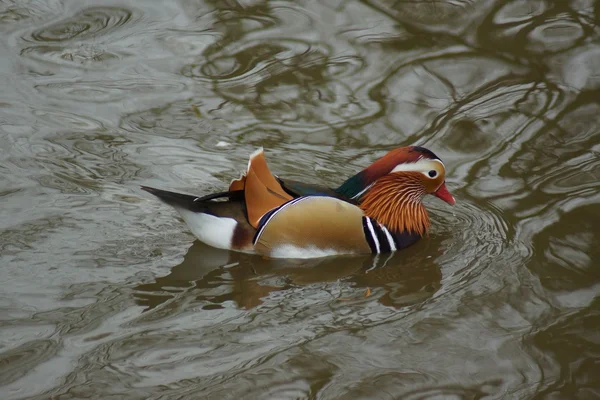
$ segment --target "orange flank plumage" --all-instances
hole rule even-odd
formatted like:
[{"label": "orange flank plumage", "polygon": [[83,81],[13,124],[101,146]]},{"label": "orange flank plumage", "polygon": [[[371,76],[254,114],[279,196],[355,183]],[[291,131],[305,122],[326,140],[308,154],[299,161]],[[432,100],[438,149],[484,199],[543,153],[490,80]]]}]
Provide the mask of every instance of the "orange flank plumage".
[{"label": "orange flank plumage", "polygon": [[319,196],[311,196],[301,198],[287,204],[273,214],[266,225],[257,233],[255,248],[258,253],[270,256],[277,256],[277,249],[285,248],[289,251],[295,249],[303,249],[326,243],[319,251],[324,255],[338,254],[367,253],[371,250],[364,238],[363,227],[361,221],[363,214],[359,207],[335,198]]},{"label": "orange flank plumage", "polygon": [[423,186],[420,182],[420,173],[414,172],[406,172],[402,174],[389,174],[379,178],[365,194],[360,204],[360,208],[370,217],[387,226],[390,231],[397,232],[411,232],[423,236],[431,224],[425,208],[422,203],[422,198],[426,194]]}]

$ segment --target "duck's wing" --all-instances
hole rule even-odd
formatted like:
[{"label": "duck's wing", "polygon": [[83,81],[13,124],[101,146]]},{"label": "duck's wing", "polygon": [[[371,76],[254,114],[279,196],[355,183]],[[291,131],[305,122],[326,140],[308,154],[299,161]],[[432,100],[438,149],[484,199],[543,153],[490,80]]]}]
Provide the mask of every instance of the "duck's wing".
[{"label": "duck's wing", "polygon": [[325,196],[309,196],[295,199],[280,207],[271,213],[264,216],[254,240],[254,247],[257,253],[276,258],[308,258],[339,254],[372,253],[371,247],[365,235],[366,223],[362,210],[358,207],[342,200]]},{"label": "duck's wing", "polygon": [[252,170],[259,176],[262,183],[271,189],[276,193],[283,196],[288,195],[292,198],[307,196],[325,196],[338,198],[356,204],[353,200],[347,198],[333,189],[323,185],[314,184],[288,179],[283,179],[271,173],[266,163],[263,150],[261,148],[250,157],[248,170],[241,175],[239,179],[234,179],[230,184],[229,191],[245,190],[248,171]]},{"label": "duck's wing", "polygon": [[246,172],[238,179],[232,181],[229,186],[229,190],[239,190],[241,187],[244,192],[244,196],[248,221],[253,227],[257,227],[263,215],[293,199],[293,197],[284,190],[269,169],[262,147],[251,155]]},{"label": "duck's wing", "polygon": [[346,197],[332,189],[326,186],[302,182],[289,179],[284,179],[277,177],[278,181],[286,192],[294,197],[311,196],[324,196],[337,198],[348,201]]},{"label": "duck's wing", "polygon": [[231,182],[229,190],[243,190],[248,221],[252,227],[258,227],[261,218],[267,213],[293,199],[293,197],[285,191],[275,177],[270,171],[267,165],[263,149],[260,148],[250,156],[247,171],[238,179]]}]

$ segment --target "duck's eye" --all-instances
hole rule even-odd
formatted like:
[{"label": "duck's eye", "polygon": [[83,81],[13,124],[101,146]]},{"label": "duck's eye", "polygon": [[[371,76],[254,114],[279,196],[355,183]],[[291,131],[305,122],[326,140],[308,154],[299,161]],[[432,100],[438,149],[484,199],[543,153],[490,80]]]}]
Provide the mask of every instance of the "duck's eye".
[{"label": "duck's eye", "polygon": [[435,178],[437,175],[437,171],[433,170],[431,170],[428,172],[428,176],[432,178]]}]

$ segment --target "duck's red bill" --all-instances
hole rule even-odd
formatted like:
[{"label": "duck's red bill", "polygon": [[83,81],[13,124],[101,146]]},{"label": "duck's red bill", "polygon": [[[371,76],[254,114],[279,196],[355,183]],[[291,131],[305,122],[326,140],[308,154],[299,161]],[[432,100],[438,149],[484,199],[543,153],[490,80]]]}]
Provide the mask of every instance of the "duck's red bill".
[{"label": "duck's red bill", "polygon": [[444,182],[440,187],[434,194],[437,197],[451,205],[454,205],[456,201],[455,202],[455,198],[451,195],[446,186]]}]

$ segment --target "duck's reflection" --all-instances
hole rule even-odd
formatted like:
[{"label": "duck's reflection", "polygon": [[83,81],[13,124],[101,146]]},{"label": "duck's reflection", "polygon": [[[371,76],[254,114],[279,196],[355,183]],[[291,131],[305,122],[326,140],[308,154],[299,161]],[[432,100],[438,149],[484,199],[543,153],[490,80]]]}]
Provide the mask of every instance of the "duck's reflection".
[{"label": "duck's reflection", "polygon": [[262,303],[262,299],[272,292],[314,283],[342,281],[348,283],[348,288],[353,288],[354,296],[363,296],[378,288],[383,288],[385,295],[379,295],[378,301],[387,306],[402,307],[420,302],[432,296],[440,287],[441,271],[435,260],[439,254],[441,238],[430,237],[421,243],[393,255],[332,257],[306,260],[267,259],[257,256],[216,249],[196,241],[185,256],[182,263],[173,267],[169,275],[158,278],[153,283],[137,285],[135,295],[137,303],[151,309],[171,300],[190,295],[196,300],[206,304],[204,308],[219,308],[224,301],[233,301],[241,308],[249,309]]}]

